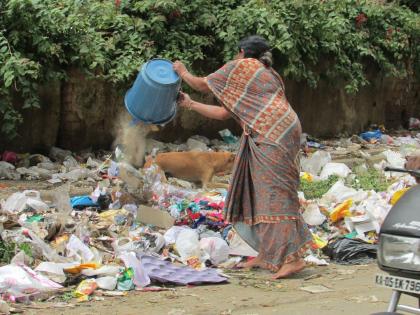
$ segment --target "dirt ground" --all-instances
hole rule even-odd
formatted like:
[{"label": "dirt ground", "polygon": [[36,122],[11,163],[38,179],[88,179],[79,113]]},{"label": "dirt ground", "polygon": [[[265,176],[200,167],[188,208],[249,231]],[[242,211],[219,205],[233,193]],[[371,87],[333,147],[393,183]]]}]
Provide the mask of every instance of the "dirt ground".
[{"label": "dirt ground", "polygon": [[[242,271],[228,272],[231,276],[228,284],[190,287],[177,287],[171,291],[155,292],[130,292],[126,297],[105,297],[103,301],[93,301],[81,303],[74,303],[62,308],[57,307],[57,303],[38,303],[25,309],[25,314],[74,315],[103,314],[112,314],[183,315],[195,314],[212,315],[226,315],[230,314],[245,315],[283,314],[304,315],[338,315],[370,314],[385,310],[392,291],[378,287],[374,283],[374,275],[379,271],[375,264],[361,266],[348,266],[332,265],[325,267],[310,267],[300,274],[290,279],[278,281],[267,281],[268,273],[261,271]],[[318,293],[305,292],[300,288],[319,285],[331,290],[330,292]],[[405,296],[401,301],[414,306],[415,300]]]},{"label": "dirt ground", "polygon": [[[380,272],[375,263],[367,265],[359,266],[352,266],[332,265],[324,267],[309,267],[299,274],[289,279],[276,281],[268,281],[269,273],[262,271],[225,271],[230,277],[228,284],[169,288],[169,291],[155,292],[148,292],[132,291],[127,296],[119,297],[96,297],[99,301],[59,303],[57,299],[48,303],[36,303],[26,306],[18,305],[24,309],[24,314],[43,314],[54,315],[63,314],[67,315],[110,314],[185,315],[193,314],[224,315],[230,314],[247,315],[282,314],[305,315],[370,314],[381,311],[385,311],[391,294],[390,290],[377,287],[374,283],[375,273]],[[47,190],[53,188],[50,184],[43,182],[6,182],[0,181],[0,199],[6,197],[16,191],[27,189]],[[301,289],[308,286],[320,285],[329,292],[317,293],[309,293]],[[91,189],[90,185],[82,185],[82,187],[71,187],[71,195]],[[415,300],[405,296],[402,301],[411,305],[415,305]]]}]

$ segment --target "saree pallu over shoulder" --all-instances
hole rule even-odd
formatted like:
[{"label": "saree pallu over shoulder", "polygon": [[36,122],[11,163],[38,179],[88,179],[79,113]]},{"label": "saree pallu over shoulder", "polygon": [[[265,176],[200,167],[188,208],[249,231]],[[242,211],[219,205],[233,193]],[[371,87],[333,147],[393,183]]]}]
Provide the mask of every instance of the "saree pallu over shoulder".
[{"label": "saree pallu over shoulder", "polygon": [[240,120],[246,125],[254,131],[262,135],[274,143],[280,144],[283,137],[287,132],[299,123],[298,117],[289,104],[285,95],[284,85],[282,79],[273,69],[265,67],[262,63],[255,59],[251,58],[247,58],[229,62],[217,71],[206,77],[207,85],[220,102]]}]

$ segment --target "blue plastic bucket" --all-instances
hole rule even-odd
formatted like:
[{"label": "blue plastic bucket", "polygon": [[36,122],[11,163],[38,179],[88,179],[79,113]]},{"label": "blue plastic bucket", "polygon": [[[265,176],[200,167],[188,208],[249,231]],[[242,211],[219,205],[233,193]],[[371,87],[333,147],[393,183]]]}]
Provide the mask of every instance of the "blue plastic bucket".
[{"label": "blue plastic bucket", "polygon": [[177,108],[177,98],[180,90],[181,82],[180,78],[173,69],[172,64],[169,60],[161,59],[153,59],[143,65],[132,87],[127,92],[124,99],[126,109],[136,121],[140,121],[147,124],[155,124],[162,125],[167,123],[175,117]]}]

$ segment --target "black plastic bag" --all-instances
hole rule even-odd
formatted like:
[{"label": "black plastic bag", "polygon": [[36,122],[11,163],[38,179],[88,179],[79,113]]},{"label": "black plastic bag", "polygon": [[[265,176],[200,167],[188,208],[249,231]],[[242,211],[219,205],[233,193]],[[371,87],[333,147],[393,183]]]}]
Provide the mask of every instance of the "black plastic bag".
[{"label": "black plastic bag", "polygon": [[365,264],[370,262],[377,257],[377,245],[366,243],[358,240],[342,238],[335,241],[331,242],[325,247],[323,249],[324,254],[330,257],[330,259],[340,264]]}]

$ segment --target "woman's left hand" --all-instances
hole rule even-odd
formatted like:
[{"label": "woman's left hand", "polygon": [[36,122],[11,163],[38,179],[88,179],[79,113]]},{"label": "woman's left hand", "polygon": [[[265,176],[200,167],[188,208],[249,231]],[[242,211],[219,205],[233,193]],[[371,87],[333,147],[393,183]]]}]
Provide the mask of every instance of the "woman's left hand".
[{"label": "woman's left hand", "polygon": [[176,73],[182,78],[183,75],[188,72],[188,71],[185,65],[180,61],[175,61],[173,65],[173,68]]}]

